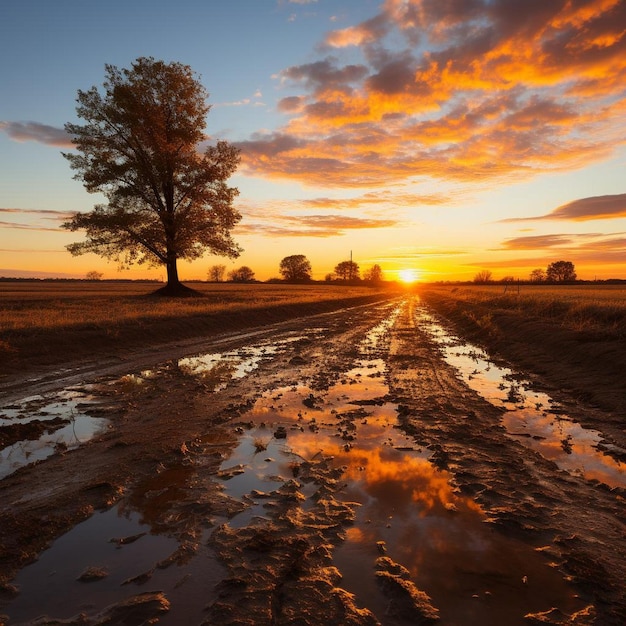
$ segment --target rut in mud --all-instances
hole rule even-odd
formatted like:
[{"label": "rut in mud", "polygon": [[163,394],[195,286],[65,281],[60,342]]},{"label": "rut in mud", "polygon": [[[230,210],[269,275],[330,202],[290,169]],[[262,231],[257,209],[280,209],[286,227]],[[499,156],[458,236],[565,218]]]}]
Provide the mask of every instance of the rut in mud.
[{"label": "rut in mud", "polygon": [[[45,615],[74,623],[102,623],[125,616],[129,623],[284,624],[621,624],[626,616],[623,499],[626,477],[619,447],[574,423],[585,411],[559,404],[533,390],[511,370],[503,370],[450,334],[414,297],[316,317],[263,338],[234,341],[231,346],[162,363],[48,397],[29,398],[5,408],[3,419],[15,423],[53,421],[61,437],[63,405],[75,422],[79,415],[103,421],[81,438],[43,441],[34,430],[29,445],[22,440],[3,458],[1,492],[8,505],[2,515],[3,564],[14,568],[42,548],[47,527],[50,539],[67,530],[46,552],[4,584],[1,609],[12,625]],[[28,466],[35,448],[43,462]]]}]

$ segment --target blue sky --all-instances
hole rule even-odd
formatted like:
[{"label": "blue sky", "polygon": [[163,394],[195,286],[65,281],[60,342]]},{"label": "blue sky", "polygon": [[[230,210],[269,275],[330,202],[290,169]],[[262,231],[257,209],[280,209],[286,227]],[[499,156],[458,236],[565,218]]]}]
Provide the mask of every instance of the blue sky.
[{"label": "blue sky", "polygon": [[63,247],[81,236],[58,228],[70,212],[90,210],[100,199],[85,192],[59,152],[69,149],[62,125],[75,119],[76,91],[103,83],[105,62],[126,68],[140,55],[191,65],[210,94],[207,133],[235,143],[242,149],[242,166],[231,181],[241,192],[236,205],[244,217],[233,234],[245,251],[235,262],[212,256],[180,267],[181,278],[205,278],[210,264],[249,265],[261,280],[276,276],[282,257],[304,253],[311,261],[315,277],[322,278],[351,253],[363,270],[378,262],[390,278],[410,267],[426,280],[467,279],[484,268],[502,276],[527,277],[530,270],[560,259],[573,260],[581,278],[626,277],[626,87],[626,7],[618,0],[529,2],[507,0],[439,2],[425,0],[349,1],[230,0],[202,2],[21,0],[3,5],[0,23],[0,81],[0,275],[83,275],[95,269],[111,278],[162,277],[162,269],[134,268],[121,273],[115,265],[92,255],[74,258]]}]

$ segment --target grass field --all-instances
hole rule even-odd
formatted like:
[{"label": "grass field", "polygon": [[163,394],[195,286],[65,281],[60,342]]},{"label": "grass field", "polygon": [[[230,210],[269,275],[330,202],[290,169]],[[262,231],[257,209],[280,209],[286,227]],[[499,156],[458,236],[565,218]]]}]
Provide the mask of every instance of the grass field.
[{"label": "grass field", "polygon": [[226,283],[198,283],[191,285],[205,296],[200,298],[171,299],[150,296],[161,284],[134,282],[36,282],[0,281],[0,332],[65,329],[80,326],[113,326],[127,322],[146,322],[157,319],[180,318],[257,308],[269,308],[289,304],[303,304],[365,296],[373,293],[372,288],[331,285],[240,284]]},{"label": "grass field", "polygon": [[604,333],[618,337],[626,335],[626,285],[521,285],[518,292],[517,285],[509,286],[505,292],[503,284],[493,285],[439,286],[433,285],[422,288],[426,299],[445,299],[455,302],[457,306],[467,308],[467,314],[476,316],[475,323],[480,326],[488,326],[491,321],[491,316],[499,311],[519,314],[521,316],[537,318],[554,323],[574,331],[587,331]]}]

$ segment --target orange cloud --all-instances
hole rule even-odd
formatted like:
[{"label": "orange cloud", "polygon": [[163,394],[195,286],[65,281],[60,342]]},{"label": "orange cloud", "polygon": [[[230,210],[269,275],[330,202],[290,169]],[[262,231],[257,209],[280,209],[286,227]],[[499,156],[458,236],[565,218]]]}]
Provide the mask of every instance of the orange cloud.
[{"label": "orange cloud", "polygon": [[[513,3],[507,0],[460,2],[429,2],[425,0],[387,0],[376,18],[327,35],[323,44],[335,54],[301,66],[292,66],[279,74],[284,88],[297,87],[299,94],[282,99],[280,110],[293,116],[280,132],[255,137],[240,144],[246,173],[292,179],[315,185],[336,187],[377,186],[424,176],[449,180],[472,181],[497,177],[526,177],[542,171],[577,167],[606,158],[625,141],[622,123],[625,105],[623,86],[626,75],[626,4],[615,0],[599,0],[574,4],[568,1]],[[363,63],[341,64],[340,52],[349,46],[362,54]]]},{"label": "orange cloud", "polygon": [[342,235],[348,230],[363,229],[375,229],[391,227],[399,225],[398,220],[388,219],[373,219],[352,217],[337,215],[309,215],[301,216],[279,215],[271,215],[271,223],[266,224],[260,223],[244,223],[236,227],[236,232],[241,235],[262,233],[277,237],[328,237]]},{"label": "orange cloud", "polygon": [[541,216],[518,218],[510,218],[501,222],[511,222],[541,220],[560,220],[583,221],[602,219],[610,219],[626,217],[626,194],[615,194],[584,198],[572,201],[558,207],[549,213]]},{"label": "orange cloud", "polygon": [[517,237],[504,241],[500,250],[515,251],[532,251],[541,252],[541,256],[502,260],[502,259],[472,263],[473,266],[487,267],[501,269],[502,267],[519,268],[544,267],[549,263],[560,258],[565,258],[585,268],[588,273],[597,273],[597,268],[602,265],[622,268],[625,259],[626,239],[623,233],[615,233],[608,235],[600,233],[579,233],[577,234],[554,234]]}]

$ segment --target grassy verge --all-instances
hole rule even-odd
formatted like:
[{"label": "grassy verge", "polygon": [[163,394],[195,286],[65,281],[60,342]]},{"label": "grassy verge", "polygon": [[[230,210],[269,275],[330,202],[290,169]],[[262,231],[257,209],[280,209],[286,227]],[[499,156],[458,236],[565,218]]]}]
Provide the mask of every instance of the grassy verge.
[{"label": "grassy verge", "polygon": [[526,286],[504,293],[502,285],[494,286],[429,286],[422,289],[420,297],[438,312],[451,321],[464,336],[485,347],[493,354],[520,365],[525,370],[556,390],[566,390],[574,397],[607,410],[622,412],[626,411],[626,389],[623,383],[623,373],[626,369],[626,288],[619,286]]},{"label": "grassy verge", "polygon": [[490,328],[493,316],[499,313],[509,313],[536,319],[576,332],[595,334],[599,334],[607,338],[622,338],[626,332],[626,288],[621,286],[561,286],[527,285],[510,288],[505,293],[502,285],[486,286],[431,287],[424,292],[426,297],[431,300],[449,300],[478,327],[497,332],[497,327]]}]

